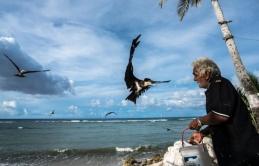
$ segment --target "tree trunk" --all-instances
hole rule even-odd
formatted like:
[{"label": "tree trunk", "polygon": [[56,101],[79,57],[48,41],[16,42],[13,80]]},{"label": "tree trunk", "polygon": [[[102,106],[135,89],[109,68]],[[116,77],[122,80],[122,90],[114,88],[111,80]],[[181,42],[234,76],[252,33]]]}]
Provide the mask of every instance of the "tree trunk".
[{"label": "tree trunk", "polygon": [[235,67],[237,76],[243,88],[244,88],[245,94],[249,102],[250,108],[255,117],[256,124],[254,124],[258,133],[259,133],[259,127],[258,129],[259,119],[259,98],[256,93],[256,91],[253,86],[250,78],[243,64],[239,55],[239,53],[234,41],[234,37],[232,35],[228,26],[228,21],[225,20],[223,13],[220,6],[218,2],[218,0],[211,0],[215,15],[216,15],[219,24],[223,35],[223,38],[225,41],[231,57]]}]

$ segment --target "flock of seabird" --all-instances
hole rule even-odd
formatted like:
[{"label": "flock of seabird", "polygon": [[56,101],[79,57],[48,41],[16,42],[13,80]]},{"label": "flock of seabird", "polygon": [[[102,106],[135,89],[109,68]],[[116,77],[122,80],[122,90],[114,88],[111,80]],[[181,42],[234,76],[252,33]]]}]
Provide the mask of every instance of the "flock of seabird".
[{"label": "flock of seabird", "polygon": [[[133,38],[132,44],[130,49],[130,53],[129,60],[128,64],[126,68],[124,80],[128,89],[129,89],[130,93],[125,100],[127,100],[131,101],[136,104],[136,102],[137,98],[152,86],[159,83],[166,83],[170,82],[170,80],[164,81],[156,81],[152,80],[149,78],[144,78],[144,80],[138,79],[138,78],[134,76],[133,69],[132,61],[135,50],[139,44],[141,42],[137,40],[140,38],[141,34],[134,39]],[[4,54],[7,59],[14,65],[18,72],[19,73],[14,75],[14,76],[21,77],[26,77],[25,73],[26,74],[29,73],[42,72],[46,72],[51,70],[34,70],[28,71],[22,70],[15,64],[13,60],[9,58],[6,54]],[[108,115],[113,114],[118,115],[114,112],[109,112],[105,114],[105,118]],[[49,117],[54,114],[54,110],[50,113]]]}]

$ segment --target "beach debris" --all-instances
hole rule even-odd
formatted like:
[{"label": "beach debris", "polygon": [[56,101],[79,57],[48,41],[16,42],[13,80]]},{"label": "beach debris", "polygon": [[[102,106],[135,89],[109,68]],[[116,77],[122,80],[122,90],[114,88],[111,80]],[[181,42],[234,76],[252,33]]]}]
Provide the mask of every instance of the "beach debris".
[{"label": "beach debris", "polygon": [[143,80],[141,80],[134,76],[133,71],[133,67],[132,63],[133,55],[135,51],[135,48],[139,45],[140,41],[137,40],[140,38],[141,34],[134,39],[133,39],[130,51],[130,55],[129,60],[125,73],[124,81],[125,81],[128,90],[129,88],[130,90],[130,95],[124,100],[129,100],[135,103],[136,105],[136,100],[138,97],[152,86],[159,83],[166,83],[170,82],[170,80],[164,81],[156,81],[149,79],[151,78],[146,78]]},{"label": "beach debris", "polygon": [[49,70],[39,70],[29,71],[21,70],[9,57],[5,54],[4,54],[16,68],[18,72],[19,73],[14,75],[14,76],[21,77],[26,77],[25,73],[26,74],[29,73],[42,72],[51,71]]},{"label": "beach debris", "polygon": [[111,114],[113,114],[118,115],[114,112],[109,112],[105,114],[105,117]]}]

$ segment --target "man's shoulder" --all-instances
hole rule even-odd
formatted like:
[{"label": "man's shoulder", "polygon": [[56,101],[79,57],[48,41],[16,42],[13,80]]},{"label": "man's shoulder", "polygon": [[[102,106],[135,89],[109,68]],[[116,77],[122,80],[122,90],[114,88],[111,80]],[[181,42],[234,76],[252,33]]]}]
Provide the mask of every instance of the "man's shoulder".
[{"label": "man's shoulder", "polygon": [[228,79],[219,75],[220,76],[216,76],[211,80],[216,83],[226,82],[230,82]]},{"label": "man's shoulder", "polygon": [[212,79],[212,83],[231,83],[228,79],[223,77],[219,75],[220,76],[216,76]]}]

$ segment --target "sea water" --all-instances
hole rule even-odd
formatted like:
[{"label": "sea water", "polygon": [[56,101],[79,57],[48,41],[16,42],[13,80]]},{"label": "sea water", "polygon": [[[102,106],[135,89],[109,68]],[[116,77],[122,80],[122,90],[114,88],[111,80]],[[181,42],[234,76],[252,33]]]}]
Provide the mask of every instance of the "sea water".
[{"label": "sea water", "polygon": [[[162,154],[166,151],[168,146],[172,146],[174,142],[180,140],[182,132],[188,125],[193,118],[149,118],[147,119],[56,119],[0,120],[0,165],[4,166],[11,165],[17,165],[21,166],[25,165],[56,166],[62,165],[85,166],[122,166],[123,161],[129,157],[133,157],[140,161],[144,159],[151,159],[154,154]],[[185,135],[189,136],[188,130]]]}]

